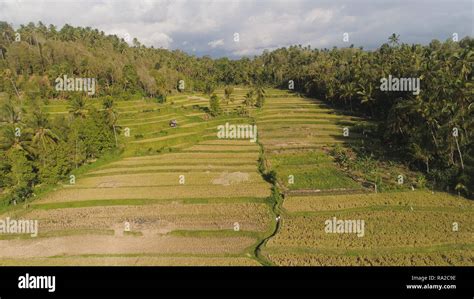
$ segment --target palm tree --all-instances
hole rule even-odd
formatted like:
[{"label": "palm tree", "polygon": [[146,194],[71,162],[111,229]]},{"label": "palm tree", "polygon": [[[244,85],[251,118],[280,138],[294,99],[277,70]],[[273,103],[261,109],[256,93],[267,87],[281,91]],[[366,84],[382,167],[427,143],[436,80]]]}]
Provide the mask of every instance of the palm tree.
[{"label": "palm tree", "polygon": [[8,125],[3,127],[0,137],[0,149],[5,150],[3,151],[8,151],[12,149],[17,149],[25,152],[29,154],[35,152],[31,146],[31,136],[28,131],[21,132],[21,134],[17,134],[18,127],[12,125]]},{"label": "palm tree", "polygon": [[3,74],[5,78],[8,78],[12,85],[18,98],[21,102],[21,98],[15,83],[13,79],[13,75],[10,69],[5,69]]},{"label": "palm tree", "polygon": [[29,123],[29,126],[33,132],[32,141],[32,145],[38,150],[43,150],[44,153],[51,145],[56,144],[59,138],[49,127],[49,121],[46,114],[45,114],[40,110],[34,112],[32,117]]},{"label": "palm tree", "polygon": [[262,108],[264,104],[265,98],[265,91],[262,84],[257,84],[254,90],[255,93],[257,98],[256,101],[256,105],[258,108]]},{"label": "palm tree", "polygon": [[78,96],[73,98],[71,103],[69,107],[69,113],[75,118],[79,117],[81,118],[85,118],[88,110],[85,99],[80,96]]},{"label": "palm tree", "polygon": [[352,103],[352,99],[356,93],[357,93],[355,84],[352,82],[347,83],[349,84],[343,84],[341,88],[342,89],[342,93],[341,95],[344,100],[344,105],[346,105],[346,101],[349,101],[351,113],[353,110]]},{"label": "palm tree", "polygon": [[412,152],[411,154],[415,160],[420,160],[424,162],[426,167],[426,173],[430,172],[429,162],[432,158],[432,153],[431,155],[430,150],[423,147],[415,143],[413,143],[411,148]]},{"label": "palm tree", "polygon": [[13,103],[13,101],[9,101],[3,105],[0,111],[0,122],[11,124],[17,124],[22,123],[22,113],[25,110],[21,108]]},{"label": "palm tree", "polygon": [[114,102],[112,98],[110,97],[106,97],[103,102],[104,113],[105,115],[105,119],[109,127],[113,128],[116,146],[117,148],[118,144],[118,143],[116,131],[116,127],[115,127],[118,116],[114,108]]},{"label": "palm tree", "polygon": [[359,86],[359,91],[356,93],[360,96],[361,100],[361,104],[365,104],[368,105],[371,116],[374,117],[373,108],[373,106],[376,100],[373,96],[373,88],[372,84],[369,83],[365,86],[361,84]]},{"label": "palm tree", "polygon": [[253,94],[253,90],[249,90],[245,96],[244,99],[244,104],[247,106],[253,106],[254,104]]},{"label": "palm tree", "polygon": [[394,33],[388,38],[389,40],[389,42],[391,46],[396,46],[400,43],[399,42],[400,35],[398,35]]}]

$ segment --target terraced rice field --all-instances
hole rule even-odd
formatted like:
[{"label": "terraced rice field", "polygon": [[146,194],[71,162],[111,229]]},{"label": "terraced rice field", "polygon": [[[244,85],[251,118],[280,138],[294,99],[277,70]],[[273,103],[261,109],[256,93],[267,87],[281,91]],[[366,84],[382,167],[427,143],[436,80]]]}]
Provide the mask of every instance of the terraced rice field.
[{"label": "terraced rice field", "polygon": [[[352,126],[358,119],[339,114],[320,101],[289,95],[285,96],[277,93],[276,97],[268,97],[264,108],[255,115],[259,131],[259,140],[265,151],[269,169],[276,171],[279,183],[286,190],[300,190],[305,189],[320,190],[343,189],[361,189],[362,187],[339,170],[331,159],[323,150],[327,146],[339,143],[352,142],[358,138],[358,134],[350,131]],[[343,128],[349,128],[349,136],[343,136]]]},{"label": "terraced rice field", "polygon": [[[204,258],[209,258],[209,264],[234,264],[233,259],[248,265],[255,263],[247,260],[252,258],[252,249],[261,237],[271,226],[273,220],[267,199],[270,194],[270,185],[263,180],[257,171],[258,146],[247,146],[248,141],[239,146],[235,141],[228,143],[216,140],[197,144],[201,152],[194,153],[191,147],[188,151],[151,156],[128,157],[92,171],[82,177],[73,185],[66,185],[32,204],[30,209],[17,212],[21,218],[38,219],[40,224],[40,235],[36,238],[28,238],[0,240],[0,256],[12,259],[28,257],[25,263],[47,264],[46,258],[51,257],[53,263],[60,261],[52,257],[60,256],[66,264],[91,264],[109,261],[114,264],[143,263],[147,261],[168,264],[175,260],[177,264],[205,264]],[[104,255],[104,257],[88,260],[84,255]],[[124,259],[129,255],[138,255],[132,259]],[[227,262],[223,260],[227,255],[231,258]],[[231,153],[227,152],[229,147],[235,150]],[[236,160],[247,164],[232,163]],[[162,255],[172,258],[165,260]],[[21,246],[22,251],[14,250]],[[246,149],[239,153],[240,148]]]},{"label": "terraced rice field", "polygon": [[[362,139],[354,128],[362,120],[340,114],[316,100],[281,94],[267,99],[266,106],[255,115],[259,133],[259,140],[265,153],[267,171],[275,171],[278,183],[285,196],[275,210],[280,219],[275,235],[267,240],[261,252],[274,265],[296,266],[309,265],[339,266],[348,265],[474,265],[474,205],[471,201],[444,193],[433,193],[426,191],[387,193],[374,193],[341,171],[328,154],[326,148],[336,143],[347,144]],[[326,220],[364,220],[364,233],[359,236],[355,233],[331,233],[326,231]],[[349,128],[349,136],[343,136],[343,128]]]},{"label": "terraced rice field", "polygon": [[[222,105],[224,115],[211,119],[206,112],[209,102],[204,94],[170,96],[166,104],[159,104],[143,100],[117,101],[119,142],[124,154],[113,161],[80,173],[73,185],[65,181],[54,190],[31,202],[28,207],[16,207],[0,218],[35,219],[39,220],[39,235],[34,238],[27,235],[0,235],[0,265],[263,265],[474,265],[474,204],[468,200],[443,193],[434,193],[424,190],[389,193],[375,193],[346,174],[333,160],[326,150],[335,143],[343,145],[362,140],[355,125],[365,121],[338,112],[319,101],[301,97],[279,90],[269,89],[264,109],[251,109],[251,118],[241,117],[234,113],[241,106],[247,89],[235,88],[230,102]],[[217,139],[217,126],[228,122],[235,124],[257,124],[259,141]],[[326,233],[325,220],[338,218],[365,220],[364,235]],[[51,118],[67,114],[67,101],[55,101],[45,107]],[[283,199],[276,199],[271,184],[263,179],[261,169],[276,175],[275,189],[282,193]],[[169,127],[170,120],[177,120],[178,128]],[[349,129],[349,136],[343,136],[343,128]],[[101,103],[91,102],[98,110]],[[218,96],[223,97],[223,90],[217,90]]]},{"label": "terraced rice field", "polygon": [[[75,184],[65,183],[56,190],[33,202],[28,209],[14,209],[8,216],[24,219],[37,219],[39,223],[39,234],[37,238],[21,235],[2,235],[0,239],[0,264],[69,265],[258,265],[253,252],[256,245],[272,228],[274,222],[269,200],[271,186],[263,180],[257,168],[260,147],[247,141],[235,140],[220,140],[216,139],[217,125],[230,121],[238,123],[242,118],[225,116],[207,121],[199,109],[208,105],[208,100],[198,96],[171,97],[165,105],[142,101],[118,102],[120,142],[125,150],[122,158],[100,167],[96,167],[77,178]],[[59,101],[46,107],[52,118],[56,114],[67,114],[67,103]],[[173,119],[178,121],[178,128],[170,128],[169,123]],[[99,107],[98,102],[91,105]]]},{"label": "terraced rice field", "polygon": [[99,256],[89,255],[80,257],[66,257],[44,258],[20,259],[4,259],[0,260],[0,266],[16,266],[20,265],[25,266],[91,266],[98,265],[121,266],[187,266],[191,265],[196,266],[259,266],[260,264],[255,259],[228,256],[224,257],[199,257],[172,255],[142,255],[116,256],[112,255],[106,256],[97,255]]},{"label": "terraced rice field", "polygon": [[[472,265],[474,261],[474,203],[445,193],[432,193],[428,191],[346,195],[298,196],[286,198],[283,205],[284,213],[282,226],[278,234],[268,242],[265,252],[276,265],[322,265],[331,266],[354,265]],[[325,232],[325,221],[333,218],[342,219],[361,219],[365,221],[364,237],[359,237],[355,234],[338,234]],[[456,222],[459,230],[453,229]]]}]

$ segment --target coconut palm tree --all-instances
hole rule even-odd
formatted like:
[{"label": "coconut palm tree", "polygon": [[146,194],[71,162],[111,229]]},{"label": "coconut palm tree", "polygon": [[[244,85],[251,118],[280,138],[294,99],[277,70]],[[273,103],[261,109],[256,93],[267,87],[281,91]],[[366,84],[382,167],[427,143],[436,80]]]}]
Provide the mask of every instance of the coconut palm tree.
[{"label": "coconut palm tree", "polygon": [[50,128],[49,121],[46,114],[45,114],[40,110],[38,110],[33,113],[32,117],[29,122],[29,127],[32,131],[32,145],[38,153],[40,151],[46,152],[50,147],[58,142],[59,138]]},{"label": "coconut palm tree", "polygon": [[254,92],[253,90],[249,90],[245,96],[244,99],[244,104],[247,106],[253,106],[254,104],[254,97],[253,99]]},{"label": "coconut palm tree", "polygon": [[366,104],[369,108],[370,113],[372,117],[374,117],[373,106],[376,101],[376,100],[373,96],[373,87],[370,83],[366,85],[360,84],[359,87],[359,91],[356,93],[360,96],[361,100],[361,104]]},{"label": "coconut palm tree", "polygon": [[70,106],[69,104],[69,110],[70,116],[71,114],[73,118],[85,118],[87,114],[88,110],[85,99],[81,96],[77,96],[72,99]]},{"label": "coconut palm tree", "polygon": [[118,116],[117,112],[115,110],[115,105],[113,99],[110,97],[106,97],[103,102],[104,113],[105,119],[109,127],[113,128],[116,146],[118,146],[118,141],[116,131],[116,123]]},{"label": "coconut palm tree", "polygon": [[21,101],[21,98],[19,92],[17,88],[14,80],[12,71],[8,68],[3,71],[3,76],[8,79],[11,83],[19,100]]},{"label": "coconut palm tree", "polygon": [[26,130],[21,131],[21,130],[13,125],[8,125],[1,128],[0,141],[0,149],[5,150],[3,151],[8,151],[12,149],[17,149],[26,152],[27,154],[31,154],[35,151],[31,146],[31,134]]},{"label": "coconut palm tree", "polygon": [[356,87],[354,83],[352,82],[350,82],[346,84],[343,84],[341,88],[342,90],[341,97],[342,97],[344,101],[344,105],[346,105],[347,101],[349,101],[351,113],[353,110],[352,99],[357,93]]},{"label": "coconut palm tree", "polygon": [[264,104],[265,98],[265,91],[263,86],[264,85],[260,83],[256,85],[254,89],[254,93],[256,94],[256,105],[258,108],[262,108]]},{"label": "coconut palm tree", "polygon": [[392,33],[392,35],[388,38],[389,40],[390,45],[392,46],[396,46],[400,43],[399,42],[400,35],[398,35],[394,33]]},{"label": "coconut palm tree", "polygon": [[14,124],[18,124],[22,123],[22,115],[24,111],[25,110],[16,105],[15,104],[14,102],[10,100],[1,107],[0,112],[0,123]]}]

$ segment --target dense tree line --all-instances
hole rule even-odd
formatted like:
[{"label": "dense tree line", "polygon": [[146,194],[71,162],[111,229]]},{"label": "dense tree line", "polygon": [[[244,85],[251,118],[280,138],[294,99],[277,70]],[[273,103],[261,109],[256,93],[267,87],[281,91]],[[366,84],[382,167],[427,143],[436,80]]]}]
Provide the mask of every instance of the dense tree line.
[{"label": "dense tree line", "polygon": [[[66,26],[60,29],[40,23],[21,26],[16,31],[5,22],[0,22],[0,92],[9,97],[3,109],[2,121],[9,124],[2,139],[13,141],[9,136],[14,132],[13,124],[22,122],[26,132],[35,133],[35,122],[43,141],[38,142],[27,134],[15,139],[15,146],[4,147],[0,162],[0,180],[11,185],[24,180],[41,182],[68,172],[74,162],[70,158],[76,140],[81,140],[78,147],[83,149],[76,159],[80,163],[113,146],[113,102],[104,103],[105,112],[88,111],[102,116],[92,118],[84,117],[86,95],[57,91],[54,87],[54,80],[64,75],[97,79],[97,92],[92,97],[128,98],[132,95],[151,97],[163,102],[170,93],[200,91],[211,96],[211,114],[219,114],[219,98],[212,96],[217,86],[242,85],[253,85],[252,91],[245,97],[245,105],[263,107],[265,96],[263,86],[276,86],[286,89],[294,86],[294,91],[324,100],[338,108],[370,118],[380,125],[372,135],[383,144],[389,156],[396,156],[427,174],[428,178],[440,188],[455,190],[471,196],[474,190],[473,101],[472,73],[474,40],[468,37],[458,42],[451,41],[441,42],[434,40],[428,46],[401,44],[398,36],[392,35],[387,43],[373,51],[354,48],[313,49],[309,47],[295,46],[265,52],[259,56],[234,60],[192,56],[178,50],[172,51],[143,46],[135,38],[131,46],[115,35],[106,35],[97,29]],[[50,123],[38,109],[19,118],[22,101],[38,106],[52,98],[69,98],[73,109],[70,117]],[[385,91],[380,89],[382,79],[390,76],[401,78],[420,78],[421,93]],[[56,165],[53,160],[67,160],[66,166]],[[5,177],[12,169],[16,169],[17,177]],[[232,92],[229,86],[223,100],[228,101]],[[180,80],[185,81],[185,89],[178,88]],[[36,174],[34,179],[28,177],[32,168]],[[29,145],[36,148],[36,152],[26,150]],[[53,174],[48,173],[48,169],[55,169]],[[42,151],[49,153],[40,157]]]},{"label": "dense tree line", "polygon": [[34,107],[28,112],[21,108],[15,100],[7,99],[0,108],[1,133],[0,138],[0,188],[8,190],[6,198],[7,203],[18,203],[29,197],[33,192],[33,187],[39,185],[50,185],[69,176],[72,170],[87,162],[93,161],[116,146],[113,127],[116,118],[110,118],[114,112],[111,102],[106,98],[103,105],[104,109],[99,111],[93,107],[86,106],[83,98],[76,94],[71,102],[69,115],[55,118],[51,121],[40,107]]},{"label": "dense tree line", "polygon": [[[66,74],[70,77],[97,78],[98,82],[97,96],[107,95],[122,96],[132,93],[139,93],[145,96],[162,98],[171,93],[181,91],[205,91],[206,86],[219,83],[230,84],[250,84],[252,79],[250,75],[251,60],[232,61],[226,58],[214,60],[208,57],[196,58],[178,50],[172,51],[144,47],[134,39],[134,45],[130,46],[122,39],[114,35],[106,35],[96,29],[65,26],[58,31],[54,25],[47,27],[41,23],[21,26],[16,32],[6,23],[0,21],[0,67],[3,71],[0,83],[0,88],[14,94],[15,90],[11,80],[15,82],[17,89],[23,91],[29,99],[59,97],[68,97],[68,93],[57,92],[54,88],[53,80]],[[185,84],[183,90],[178,89],[178,83],[182,79]]]},{"label": "dense tree line", "polygon": [[[266,52],[258,58],[264,67],[260,74],[266,82],[288,89],[288,81],[293,80],[295,90],[326,101],[351,113],[361,114],[380,123],[374,135],[379,138],[389,155],[401,158],[412,166],[425,172],[433,184],[440,188],[471,195],[474,191],[474,119],[473,86],[474,40],[470,37],[457,42],[449,40],[444,43],[434,40],[428,46],[400,44],[398,35],[393,34],[388,42],[375,51],[365,51],[359,48],[320,50],[297,46]],[[421,87],[419,94],[408,91],[399,92],[381,90],[381,79],[390,76],[400,78],[419,78]]]}]

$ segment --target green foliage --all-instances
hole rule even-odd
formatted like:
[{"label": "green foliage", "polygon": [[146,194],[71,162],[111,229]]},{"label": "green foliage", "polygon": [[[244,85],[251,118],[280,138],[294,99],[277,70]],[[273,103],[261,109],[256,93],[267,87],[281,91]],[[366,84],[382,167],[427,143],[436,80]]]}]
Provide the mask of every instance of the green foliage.
[{"label": "green foliage", "polygon": [[255,102],[254,97],[254,92],[255,91],[251,90],[247,92],[244,98],[244,105],[248,107],[253,106]]},{"label": "green foliage", "polygon": [[9,150],[6,154],[8,161],[10,165],[10,173],[7,175],[11,183],[9,196],[7,198],[8,202],[14,202],[12,201],[20,202],[24,201],[32,192],[32,186],[35,180],[36,176],[35,172],[33,170],[33,164],[28,158],[28,154],[24,151],[18,148],[14,148]]},{"label": "green foliage", "polygon": [[350,162],[350,158],[348,153],[341,145],[337,144],[330,150],[331,155],[334,157],[335,161],[335,162],[339,163],[342,167],[348,167]]},{"label": "green foliage", "polygon": [[283,153],[271,156],[270,162],[272,167],[278,175],[278,181],[289,189],[336,189],[341,188],[360,189],[359,185],[336,167],[330,157],[322,151],[309,151],[307,152],[296,152],[285,154]]},{"label": "green foliage", "polygon": [[231,100],[231,96],[234,90],[235,89],[231,86],[226,86],[224,90],[224,94],[226,101],[227,101]]},{"label": "green foliage", "polygon": [[[360,189],[360,185],[354,181],[334,166],[326,165],[323,167],[313,167],[309,169],[305,169],[300,167],[295,167],[290,165],[286,165],[278,170],[279,176],[279,180],[285,184],[290,189],[298,190],[301,189],[337,189],[341,188]],[[288,181],[291,174],[294,178],[294,183],[291,185]]]},{"label": "green foliage", "polygon": [[[329,153],[340,166],[343,169],[352,176],[369,183],[376,183],[378,191],[383,191],[405,189],[411,189],[411,187],[419,188],[423,188],[427,187],[427,178],[421,173],[412,171],[400,163],[395,163],[391,161],[387,161],[376,159],[374,156],[361,151],[357,153],[352,149],[344,147],[340,145],[335,145],[330,149]],[[403,175],[404,179],[403,184],[399,184],[397,180],[399,175]]]},{"label": "green foliage", "polygon": [[209,96],[211,96],[214,92],[216,88],[216,87],[213,83],[209,82],[207,82],[204,89],[204,93]]},{"label": "green foliage", "polygon": [[[31,105],[57,97],[71,99],[71,115],[76,119],[85,119],[90,112],[83,102],[84,93],[70,93],[54,90],[55,78],[65,76],[97,79],[98,85],[94,98],[108,95],[121,99],[146,96],[165,103],[167,96],[178,92],[176,82],[181,79],[185,80],[187,90],[203,92],[211,96],[219,85],[227,86],[224,92],[226,101],[231,99],[232,90],[230,85],[255,85],[254,90],[245,96],[246,107],[238,108],[237,114],[248,117],[251,106],[263,107],[265,102],[264,85],[280,86],[287,89],[290,79],[295,83],[295,92],[323,99],[334,106],[379,121],[380,125],[375,138],[384,145],[388,155],[394,155],[405,161],[409,161],[411,167],[424,171],[428,179],[442,189],[458,190],[468,196],[473,195],[474,123],[472,92],[472,82],[474,55],[474,40],[468,36],[459,42],[434,40],[428,45],[409,45],[401,42],[400,36],[394,33],[387,42],[372,52],[358,48],[313,49],[309,47],[295,46],[264,52],[259,56],[234,60],[191,56],[181,51],[147,48],[135,39],[132,47],[115,35],[106,35],[95,29],[65,25],[59,31],[54,27],[31,23],[18,29],[22,37],[22,43],[14,43],[15,30],[5,22],[0,22],[0,46],[2,50],[0,61],[0,90],[8,95],[10,102],[0,104],[4,106],[0,115],[0,122],[21,127],[25,125],[21,108],[25,102]],[[110,147],[108,133],[90,133],[95,137],[79,136],[77,161],[83,161]],[[387,92],[380,90],[380,80],[389,76],[400,78],[421,78],[421,93],[417,95],[410,92]],[[31,142],[27,137],[13,138],[11,126],[3,137],[3,145],[23,149],[32,154],[28,148]],[[67,142],[74,142],[67,130],[78,129],[72,124],[53,132]],[[210,111],[214,116],[220,113],[219,101],[213,99]],[[456,139],[451,133],[455,126],[460,132]],[[101,124],[83,124],[98,128]],[[109,113],[108,125],[114,123]]]},{"label": "green foliage", "polygon": [[87,114],[88,110],[85,99],[79,95],[75,95],[72,100],[69,107],[69,113],[75,118],[85,118]]},{"label": "green foliage", "polygon": [[[371,141],[382,144],[386,155],[410,162],[411,167],[425,172],[427,178],[439,188],[453,191],[456,187],[463,195],[472,196],[474,191],[474,177],[472,170],[473,153],[469,150],[474,147],[474,113],[472,97],[472,82],[474,55],[474,40],[468,36],[459,42],[447,41],[443,43],[435,40],[426,46],[400,43],[400,36],[392,34],[388,43],[373,52],[355,48],[324,50],[312,49],[308,47],[294,46],[264,53],[255,59],[264,67],[257,77],[267,84],[272,84],[287,88],[289,79],[295,81],[295,91],[314,97],[323,99],[334,106],[352,113],[372,118],[380,124]],[[387,92],[380,90],[380,80],[389,76],[400,78],[420,78],[421,92],[417,95],[410,92]],[[459,135],[456,139],[452,133],[453,128],[459,129]]]},{"label": "green foliage", "polygon": [[0,110],[4,123],[0,131],[0,191],[4,191],[4,196],[9,203],[22,201],[26,199],[32,194],[34,186],[45,184],[53,184],[69,175],[74,168],[98,158],[115,147],[114,126],[116,117],[112,98],[105,98],[102,111],[87,107],[86,102],[80,95],[75,95],[70,105],[70,115],[69,120],[63,117],[58,117],[51,121],[36,105],[32,105],[25,110],[19,110],[13,100],[9,102]]},{"label": "green foliage", "polygon": [[265,92],[264,87],[260,84],[259,84],[255,87],[254,92],[256,95],[256,107],[261,108],[263,108],[265,100]]},{"label": "green foliage", "polygon": [[239,116],[248,117],[250,114],[249,108],[246,106],[241,106],[237,108],[237,113]]},{"label": "green foliage", "polygon": [[213,116],[218,116],[222,112],[221,110],[220,103],[219,99],[216,94],[213,94],[210,99],[210,114]]}]

